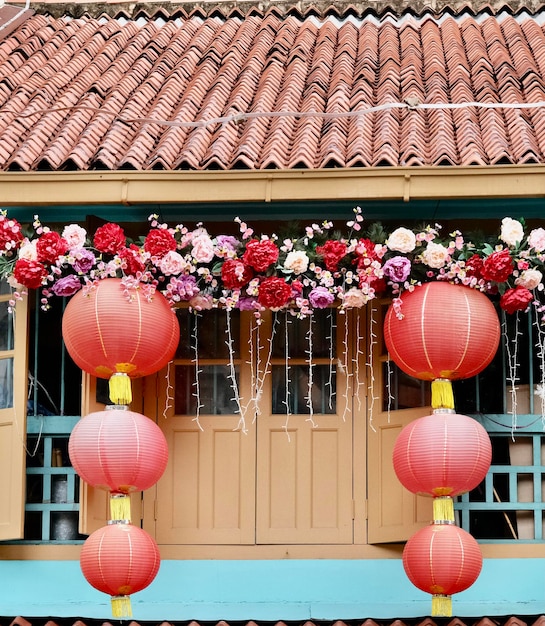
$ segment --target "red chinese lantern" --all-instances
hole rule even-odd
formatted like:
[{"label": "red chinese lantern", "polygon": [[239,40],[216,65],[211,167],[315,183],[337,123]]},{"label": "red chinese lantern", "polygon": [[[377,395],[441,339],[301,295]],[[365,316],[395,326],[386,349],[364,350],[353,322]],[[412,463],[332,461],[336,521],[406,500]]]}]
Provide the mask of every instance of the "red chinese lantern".
[{"label": "red chinese lantern", "polygon": [[419,379],[432,381],[432,407],[455,408],[450,381],[472,377],[482,371],[492,360],[498,348],[500,336],[500,326],[498,316],[489,298],[479,291],[468,287],[439,281],[419,285],[413,292],[403,292],[400,319],[392,305],[387,312],[384,322],[384,338],[388,352],[398,367],[409,375]]},{"label": "red chinese lantern", "polygon": [[164,472],[168,461],[168,448],[166,440],[159,426],[150,419],[123,406],[111,406],[107,410],[89,414],[81,419],[74,428],[70,436],[68,449],[71,462],[79,476],[91,486],[111,492],[111,512],[114,519],[130,519],[130,500],[126,496],[132,492],[148,489],[158,481]]},{"label": "red chinese lantern", "polygon": [[149,299],[141,288],[125,289],[120,278],[109,278],[98,281],[89,291],[80,290],[70,300],[63,315],[62,332],[67,350],[78,367],[92,375],[110,380],[110,399],[116,404],[131,404],[130,379],[145,376],[159,371],[173,358],[179,341],[179,325],[175,314],[164,296],[157,290]]},{"label": "red chinese lantern", "polygon": [[123,523],[113,523],[103,527],[92,533],[84,543],[81,550],[80,559],[81,570],[88,583],[96,589],[111,596],[112,611],[113,617],[132,617],[132,611],[129,596],[147,587],[155,578],[160,566],[160,556],[158,547],[154,539],[145,531],[131,524]]},{"label": "red chinese lantern", "polygon": [[[473,418],[451,412],[439,412],[415,420],[403,428],[396,440],[393,452],[393,464],[397,477],[404,487],[413,493],[430,495],[438,499],[434,500],[434,519],[454,520],[454,512],[452,506],[452,498],[475,488],[485,477],[491,463],[492,451],[490,439],[485,429]],[[441,499],[448,495],[448,500]]]},{"label": "red chinese lantern", "polygon": [[403,566],[409,579],[417,588],[432,595],[432,615],[452,616],[452,602],[451,595],[465,590],[475,582],[482,570],[482,556],[478,543],[470,534],[453,524],[431,524],[414,534],[408,541],[403,552]]}]

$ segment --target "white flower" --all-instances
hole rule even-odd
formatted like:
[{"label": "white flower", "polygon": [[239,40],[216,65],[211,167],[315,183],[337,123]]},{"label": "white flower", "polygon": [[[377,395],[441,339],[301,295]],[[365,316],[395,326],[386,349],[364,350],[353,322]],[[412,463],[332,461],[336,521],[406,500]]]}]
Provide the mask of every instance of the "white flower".
[{"label": "white flower", "polygon": [[441,244],[438,244],[430,241],[422,254],[422,259],[425,264],[432,268],[438,269],[443,267],[449,258],[449,252],[447,248]]},{"label": "white flower", "polygon": [[502,220],[500,239],[505,242],[508,246],[513,247],[522,241],[524,234],[522,224],[517,220],[507,217]]},{"label": "white flower", "polygon": [[37,247],[36,249],[37,239],[31,241],[25,238],[19,250],[18,255],[18,259],[25,259],[31,261],[37,261]]},{"label": "white flower", "polygon": [[539,252],[543,252],[545,249],[545,229],[541,228],[538,228],[531,231],[528,237],[528,245],[530,249],[532,248]]},{"label": "white flower", "polygon": [[535,289],[541,282],[543,277],[542,273],[538,270],[532,269],[528,269],[523,271],[519,277],[515,280],[515,284],[524,287],[529,290]]},{"label": "white flower", "polygon": [[360,308],[366,304],[371,298],[361,290],[353,287],[346,292],[343,296],[343,308]]},{"label": "white flower", "polygon": [[68,244],[70,249],[82,248],[85,244],[87,234],[85,229],[80,226],[76,224],[66,225],[63,231],[61,236],[66,240]]},{"label": "white flower", "polygon": [[292,270],[294,274],[301,274],[307,271],[309,263],[309,258],[305,252],[296,250],[297,251],[292,251],[287,254],[284,266],[287,270]]},{"label": "white flower", "polygon": [[390,235],[386,243],[387,247],[391,250],[406,253],[412,252],[415,248],[416,244],[416,236],[413,231],[406,228],[400,227],[393,231]]}]

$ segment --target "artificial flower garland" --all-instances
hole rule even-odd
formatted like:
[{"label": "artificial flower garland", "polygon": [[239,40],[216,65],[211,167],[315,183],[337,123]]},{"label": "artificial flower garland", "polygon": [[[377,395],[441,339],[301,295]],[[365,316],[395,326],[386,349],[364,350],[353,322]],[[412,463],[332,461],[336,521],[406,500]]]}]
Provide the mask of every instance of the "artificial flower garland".
[{"label": "artificial flower garland", "polygon": [[159,222],[157,214],[149,217],[149,232],[137,242],[129,241],[121,225],[109,222],[97,229],[92,237],[78,224],[66,225],[60,233],[43,225],[37,215],[29,232],[5,211],[0,213],[0,276],[8,281],[13,290],[12,304],[29,289],[41,289],[41,307],[47,309],[53,296],[69,297],[81,289],[90,290],[98,279],[121,276],[127,291],[138,286],[150,298],[157,289],[173,304],[184,302],[197,311],[220,306],[229,309],[253,310],[258,320],[262,311],[287,309],[299,316],[309,315],[314,310],[337,304],[342,309],[361,307],[376,297],[388,295],[401,316],[402,293],[426,282],[438,280],[467,285],[499,299],[499,306],[508,313],[525,310],[533,303],[544,322],[543,267],[545,260],[545,228],[536,228],[526,234],[524,221],[507,217],[502,220],[497,237],[477,244],[468,240],[457,230],[443,238],[439,224],[414,230],[402,226],[387,233],[379,223],[372,224],[364,233],[362,210],[357,206],[345,236],[333,230],[333,223],[313,224],[294,236],[257,235],[237,217],[240,234],[212,236],[201,223],[191,230],[180,224],[173,227]]}]

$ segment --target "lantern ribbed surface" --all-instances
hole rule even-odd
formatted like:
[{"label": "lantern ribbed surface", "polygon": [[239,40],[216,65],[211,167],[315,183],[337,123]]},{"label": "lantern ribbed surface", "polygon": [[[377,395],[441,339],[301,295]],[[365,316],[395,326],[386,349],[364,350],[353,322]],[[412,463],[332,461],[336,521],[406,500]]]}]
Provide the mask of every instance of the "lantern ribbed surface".
[{"label": "lantern ribbed surface", "polygon": [[80,559],[81,570],[88,583],[96,589],[112,596],[123,596],[132,594],[144,589],[153,581],[157,574],[160,566],[160,554],[155,540],[144,530],[130,524],[120,524],[116,523],[105,526],[92,533],[84,543],[81,550]]},{"label": "lantern ribbed surface", "polygon": [[393,461],[394,469],[399,480],[404,487],[413,493],[435,496],[455,496],[474,489],[485,477],[490,466],[492,455],[491,443],[488,433],[476,420],[468,416],[452,413],[437,413],[414,420],[402,429],[395,442],[393,452]]},{"label": "lantern ribbed surface", "polygon": [[477,541],[468,533],[454,524],[432,524],[416,532],[406,543],[403,553],[403,566],[410,581],[419,589],[428,593],[450,595],[463,591],[472,585],[478,577],[482,568],[482,555]]},{"label": "lantern ribbed surface", "polygon": [[129,410],[113,409],[92,413],[80,419],[70,435],[68,448],[70,460],[78,475],[91,486],[117,493],[126,493],[148,489],[156,483],[164,472],[168,459],[168,448],[165,436],[157,424],[145,416]]},{"label": "lantern ribbed surface", "polygon": [[401,309],[402,319],[398,318],[392,306],[387,311],[384,322],[384,338],[389,355],[399,368],[409,375],[422,380],[446,379],[451,380],[468,378],[481,372],[492,360],[498,348],[500,336],[500,326],[497,313],[489,298],[476,289],[444,282],[430,282],[417,287],[413,292],[403,292]]},{"label": "lantern ribbed surface", "polygon": [[149,375],[162,369],[174,356],[180,337],[178,320],[165,297],[157,290],[149,301],[140,289],[129,289],[126,294],[120,279],[110,278],[97,281],[95,287],[86,293],[79,291],[70,300],[63,315],[62,334],[68,352],[79,368],[99,378],[109,378],[116,373],[123,373],[133,378]]}]

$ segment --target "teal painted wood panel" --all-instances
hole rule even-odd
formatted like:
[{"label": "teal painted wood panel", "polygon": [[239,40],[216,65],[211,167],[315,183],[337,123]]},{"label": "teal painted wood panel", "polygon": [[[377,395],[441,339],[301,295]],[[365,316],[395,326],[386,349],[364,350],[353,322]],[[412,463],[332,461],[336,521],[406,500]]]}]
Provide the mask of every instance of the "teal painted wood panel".
[{"label": "teal painted wood panel", "polygon": [[[430,614],[430,596],[414,588],[406,577],[400,559],[384,560],[180,561],[163,561],[157,579],[145,590],[132,596],[133,616],[135,620],[171,621],[262,620],[266,621],[404,618],[423,617]],[[109,597],[95,590],[85,581],[77,561],[0,561],[2,592],[0,599],[0,615],[42,616],[111,619]],[[541,615],[545,606],[545,559],[494,559],[485,561],[480,577],[471,588],[453,597],[454,616],[477,617],[499,615]]]}]

